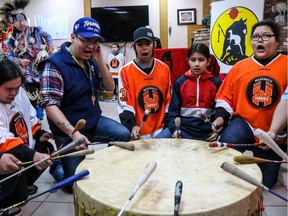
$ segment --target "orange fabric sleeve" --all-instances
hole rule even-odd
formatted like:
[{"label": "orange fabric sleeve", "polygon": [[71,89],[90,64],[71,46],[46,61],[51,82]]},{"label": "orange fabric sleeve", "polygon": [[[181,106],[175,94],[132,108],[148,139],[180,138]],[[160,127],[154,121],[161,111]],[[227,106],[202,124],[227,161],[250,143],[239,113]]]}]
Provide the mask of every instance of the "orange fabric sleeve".
[{"label": "orange fabric sleeve", "polygon": [[6,152],[21,144],[23,144],[23,140],[20,138],[8,138],[6,141],[6,142],[0,144],[0,152]]},{"label": "orange fabric sleeve", "polygon": [[31,129],[32,131],[32,135],[34,136],[36,132],[40,129],[41,129],[41,125],[37,122],[37,123],[33,125]]}]

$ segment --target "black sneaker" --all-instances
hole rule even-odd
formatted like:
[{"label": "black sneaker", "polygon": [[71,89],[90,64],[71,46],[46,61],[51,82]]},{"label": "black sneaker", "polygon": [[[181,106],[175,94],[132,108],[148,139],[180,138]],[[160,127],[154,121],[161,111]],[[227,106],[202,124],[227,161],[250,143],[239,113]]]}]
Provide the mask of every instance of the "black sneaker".
[{"label": "black sneaker", "polygon": [[36,193],[38,189],[39,188],[35,185],[31,185],[33,186],[29,186],[27,187],[28,191],[28,195],[32,195]]},{"label": "black sneaker", "polygon": [[21,216],[23,213],[22,209],[18,207],[13,207],[15,208],[12,208],[6,211],[1,214],[0,215],[1,216]]}]

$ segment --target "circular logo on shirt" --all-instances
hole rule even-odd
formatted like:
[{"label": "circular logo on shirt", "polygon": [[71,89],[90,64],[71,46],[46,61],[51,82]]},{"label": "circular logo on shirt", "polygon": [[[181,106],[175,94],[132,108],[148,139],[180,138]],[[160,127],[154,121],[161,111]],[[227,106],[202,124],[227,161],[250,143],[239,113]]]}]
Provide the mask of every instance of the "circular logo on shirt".
[{"label": "circular logo on shirt", "polygon": [[163,95],[159,88],[155,86],[147,86],[140,90],[140,91],[137,98],[139,106],[140,106],[143,111],[148,110],[149,110],[149,113],[154,113],[158,112],[163,103]]},{"label": "circular logo on shirt", "polygon": [[110,67],[114,69],[118,68],[120,63],[118,59],[117,58],[113,58],[110,62]]},{"label": "circular logo on shirt", "polygon": [[266,76],[260,76],[262,77],[257,77],[250,81],[248,84],[246,92],[246,96],[250,104],[254,107],[258,109],[265,108],[272,106],[277,100],[279,97],[279,88],[275,80],[270,77]]}]

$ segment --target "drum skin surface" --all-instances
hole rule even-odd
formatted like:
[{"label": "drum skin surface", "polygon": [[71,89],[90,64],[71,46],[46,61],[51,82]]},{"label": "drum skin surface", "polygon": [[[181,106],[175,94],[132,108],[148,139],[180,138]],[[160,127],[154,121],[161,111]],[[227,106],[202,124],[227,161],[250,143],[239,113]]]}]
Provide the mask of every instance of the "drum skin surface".
[{"label": "drum skin surface", "polygon": [[236,166],[260,182],[262,181],[262,175],[259,167],[255,164],[237,164],[233,161],[233,157],[242,153],[230,148],[208,148],[208,142],[184,139],[155,139],[151,140],[146,140],[132,141],[135,146],[135,151],[131,151],[114,146],[98,151],[91,155],[87,156],[85,160],[78,166],[76,173],[86,169],[90,170],[90,175],[84,179],[75,183],[74,190],[75,215],[95,215],[104,216],[117,215],[128,199],[131,193],[135,187],[148,162],[153,160],[157,162],[157,167],[148,179],[140,188],[128,205],[122,216],[174,216],[174,197],[175,185],[178,180],[182,181],[183,185],[179,214],[181,216],[192,216],[196,215],[215,216],[234,216],[259,215],[258,207],[262,200],[262,190],[224,171],[220,166],[226,161]]}]

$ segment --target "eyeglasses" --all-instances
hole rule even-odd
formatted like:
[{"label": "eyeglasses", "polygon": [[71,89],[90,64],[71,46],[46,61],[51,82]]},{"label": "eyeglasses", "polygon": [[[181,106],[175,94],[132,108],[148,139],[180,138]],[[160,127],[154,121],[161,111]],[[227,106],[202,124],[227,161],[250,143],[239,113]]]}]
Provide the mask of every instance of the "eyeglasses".
[{"label": "eyeglasses", "polygon": [[252,41],[259,41],[260,37],[262,41],[267,41],[272,37],[276,35],[272,34],[268,34],[260,35],[254,34],[256,35],[252,35]]},{"label": "eyeglasses", "polygon": [[76,34],[75,33],[76,38],[77,38],[86,46],[93,44],[91,45],[96,45],[100,42],[99,41],[98,39],[88,40],[80,37]]}]

